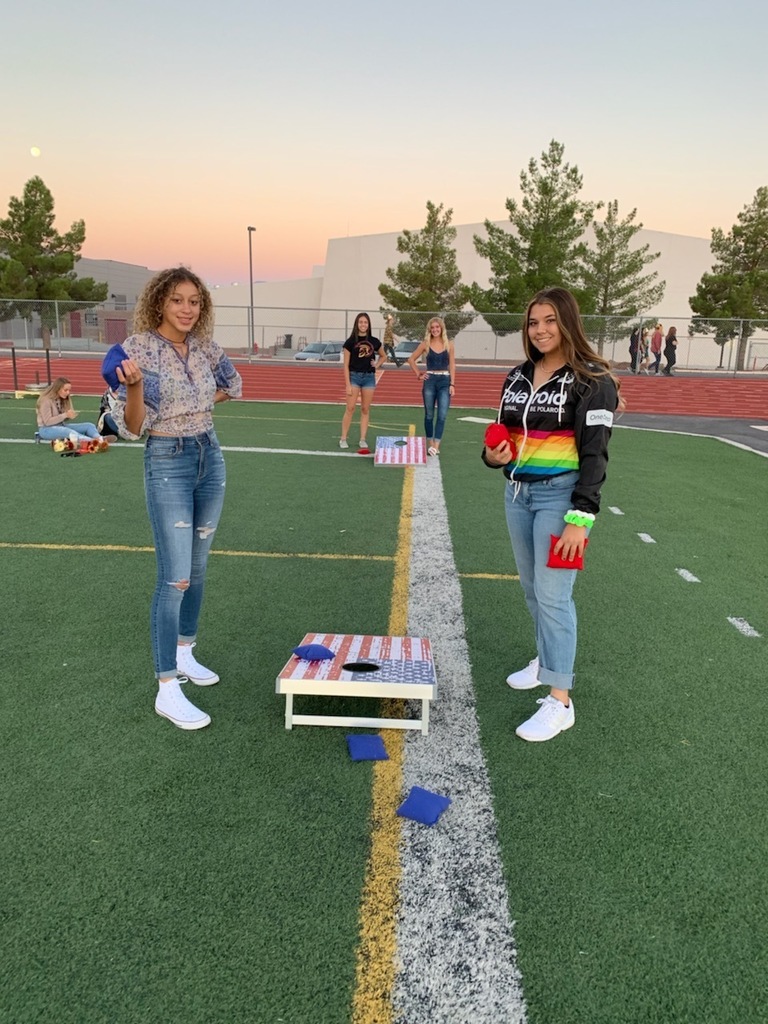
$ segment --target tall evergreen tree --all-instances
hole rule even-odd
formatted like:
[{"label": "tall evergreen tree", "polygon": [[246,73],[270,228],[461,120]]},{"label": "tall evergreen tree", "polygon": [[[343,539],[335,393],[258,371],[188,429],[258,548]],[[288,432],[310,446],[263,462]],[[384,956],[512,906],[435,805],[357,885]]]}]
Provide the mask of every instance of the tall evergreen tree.
[{"label": "tall evergreen tree", "polygon": [[531,296],[541,288],[558,285],[570,288],[581,298],[586,245],[582,237],[598,205],[580,200],[578,195],[582,187],[582,177],[577,167],[564,162],[564,145],[553,140],[538,162],[533,158],[520,176],[522,198],[520,204],[508,197],[506,204],[512,232],[485,220],[486,239],[474,236],[475,251],[490,262],[490,288],[484,289],[475,283],[471,289],[471,302],[498,334],[520,329],[519,317],[507,315],[523,313]]},{"label": "tall evergreen tree", "polygon": [[602,224],[594,220],[592,224],[595,238],[594,248],[588,248],[584,256],[582,313],[595,315],[596,319],[588,326],[601,354],[606,340],[615,340],[628,335],[628,320],[640,313],[653,311],[653,307],[663,298],[666,282],[658,280],[658,272],[644,273],[645,269],[659,257],[660,253],[651,253],[649,244],[632,249],[631,241],[643,227],[642,223],[634,224],[636,209],[620,220],[617,199],[607,203],[605,217]]},{"label": "tall evergreen tree", "polygon": [[0,312],[4,319],[17,315],[28,319],[35,312],[41,317],[44,347],[49,347],[51,328],[56,324],[56,299],[59,314],[105,301],[108,289],[107,284],[98,284],[91,278],[77,278],[73,269],[85,239],[85,225],[83,220],[74,222],[69,231],[62,235],[54,227],[54,203],[53,196],[40,177],[33,177],[26,183],[22,198],[11,197],[7,219],[0,219],[0,299],[6,300]]},{"label": "tall evergreen tree", "polygon": [[460,312],[469,300],[469,288],[462,283],[453,246],[457,232],[451,225],[452,209],[444,210],[443,204],[437,206],[428,200],[427,205],[428,216],[425,226],[421,231],[404,230],[397,240],[397,251],[409,257],[394,268],[388,268],[385,273],[391,284],[380,283],[379,291],[387,305],[380,309],[384,314],[393,312],[393,329],[395,333],[420,338],[424,336],[430,316],[440,315],[444,318],[448,335],[452,338],[474,320],[473,313]]},{"label": "tall evergreen tree", "polygon": [[715,260],[711,271],[703,275],[689,303],[695,314],[694,327],[696,331],[707,334],[714,333],[716,342],[722,346],[731,338],[738,337],[736,369],[744,369],[748,340],[755,329],[754,321],[768,318],[768,187],[763,186],[758,189],[753,201],[738,214],[738,222],[727,234],[717,227],[711,230],[711,250]]}]

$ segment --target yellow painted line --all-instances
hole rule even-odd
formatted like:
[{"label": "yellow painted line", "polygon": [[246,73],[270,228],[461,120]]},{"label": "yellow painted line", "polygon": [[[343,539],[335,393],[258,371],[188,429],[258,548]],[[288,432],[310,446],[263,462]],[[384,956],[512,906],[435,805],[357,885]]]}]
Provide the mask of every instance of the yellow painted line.
[{"label": "yellow painted line", "polygon": [[22,543],[0,542],[0,548],[7,549],[30,549],[64,551],[97,551],[120,552],[154,552],[154,547],[119,545],[60,544],[56,543]]},{"label": "yellow painted line", "polygon": [[[361,901],[360,932],[356,960],[356,983],[352,1009],[352,1024],[392,1024],[394,1013],[392,1001],[396,971],[396,938],[397,910],[401,869],[400,852],[402,821],[394,812],[401,801],[405,734],[403,730],[386,730],[388,761],[374,761],[371,821],[371,847]],[[407,624],[414,476],[413,466],[405,469],[388,631],[393,637],[406,635]],[[384,716],[401,717],[403,713],[402,701],[384,701]],[[415,426],[409,425],[409,436],[415,436]]]},{"label": "yellow painted line", "polygon": [[[227,550],[213,550],[209,554],[222,556],[265,558],[279,559],[290,558],[321,560],[339,560],[392,562],[394,557],[387,555],[340,554],[331,553],[271,552]],[[154,553],[154,547],[146,546],[70,544],[42,543],[22,543],[0,542],[0,549],[30,549],[68,551],[92,551]]]},{"label": "yellow painted line", "polygon": [[519,580],[519,575],[505,574],[479,573],[459,573],[459,578],[466,579],[499,580]]}]

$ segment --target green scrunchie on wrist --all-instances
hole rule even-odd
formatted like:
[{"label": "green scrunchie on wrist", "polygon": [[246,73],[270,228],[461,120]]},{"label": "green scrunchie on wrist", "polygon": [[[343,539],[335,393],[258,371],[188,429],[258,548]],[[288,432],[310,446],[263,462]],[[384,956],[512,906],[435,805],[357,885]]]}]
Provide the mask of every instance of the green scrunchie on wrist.
[{"label": "green scrunchie on wrist", "polygon": [[590,527],[594,526],[595,516],[589,513],[581,513],[572,509],[564,515],[564,521],[568,524],[575,525],[581,527]]}]

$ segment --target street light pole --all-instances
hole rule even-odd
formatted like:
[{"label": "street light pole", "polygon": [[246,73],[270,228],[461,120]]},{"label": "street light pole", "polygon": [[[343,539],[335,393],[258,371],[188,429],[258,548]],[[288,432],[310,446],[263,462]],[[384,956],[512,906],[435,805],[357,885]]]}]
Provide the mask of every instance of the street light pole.
[{"label": "street light pole", "polygon": [[252,248],[252,234],[257,229],[252,226],[248,226],[249,272],[250,303],[249,310],[249,342],[250,356],[254,355],[254,312],[253,289],[253,271]]}]

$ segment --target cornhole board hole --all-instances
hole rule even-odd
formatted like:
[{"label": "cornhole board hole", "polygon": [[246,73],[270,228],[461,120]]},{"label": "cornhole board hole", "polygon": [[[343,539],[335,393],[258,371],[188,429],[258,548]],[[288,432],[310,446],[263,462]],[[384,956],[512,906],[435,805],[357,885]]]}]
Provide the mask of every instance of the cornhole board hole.
[{"label": "cornhole board hole", "polygon": [[377,437],[374,459],[374,466],[414,466],[427,464],[426,437]]},{"label": "cornhole board hole", "polygon": [[[277,676],[276,692],[286,697],[285,728],[291,730],[294,725],[312,725],[420,730],[427,735],[429,722],[429,702],[436,696],[436,678],[430,641],[426,638],[340,634],[308,633],[301,642],[301,646],[313,643],[325,645],[334,652],[334,658],[320,661],[305,661],[293,654]],[[348,696],[378,698],[395,698],[421,701],[421,717],[416,719],[383,718],[333,715],[294,714],[293,701],[296,694],[305,695]]]}]

